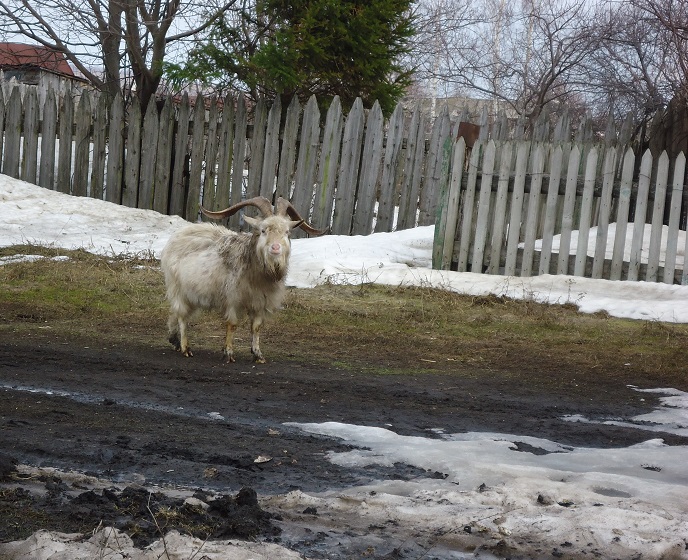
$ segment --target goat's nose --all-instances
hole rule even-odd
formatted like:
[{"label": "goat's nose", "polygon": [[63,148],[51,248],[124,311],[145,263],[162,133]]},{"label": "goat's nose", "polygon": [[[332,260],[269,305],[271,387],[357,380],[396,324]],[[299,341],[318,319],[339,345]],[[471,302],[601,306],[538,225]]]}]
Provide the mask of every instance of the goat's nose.
[{"label": "goat's nose", "polygon": [[282,250],[282,248],[281,244],[276,242],[271,245],[270,250],[273,254],[280,254]]}]

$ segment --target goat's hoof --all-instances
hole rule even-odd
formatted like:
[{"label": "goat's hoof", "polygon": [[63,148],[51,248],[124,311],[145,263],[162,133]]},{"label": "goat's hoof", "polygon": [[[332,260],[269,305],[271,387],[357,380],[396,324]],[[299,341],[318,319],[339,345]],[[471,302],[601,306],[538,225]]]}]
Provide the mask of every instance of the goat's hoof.
[{"label": "goat's hoof", "polygon": [[193,354],[191,350],[190,349],[186,349],[186,350],[182,352],[182,355],[186,357],[193,357]]},{"label": "goat's hoof", "polygon": [[181,349],[181,342],[179,337],[177,334],[173,334],[169,336],[168,340],[174,347],[176,351],[180,351]]},{"label": "goat's hoof", "polygon": [[233,352],[226,352],[226,351],[223,353],[224,357],[224,363],[235,363],[236,360]]},{"label": "goat's hoof", "polygon": [[267,363],[266,359],[262,356],[254,356],[254,363],[260,364],[264,364]]}]

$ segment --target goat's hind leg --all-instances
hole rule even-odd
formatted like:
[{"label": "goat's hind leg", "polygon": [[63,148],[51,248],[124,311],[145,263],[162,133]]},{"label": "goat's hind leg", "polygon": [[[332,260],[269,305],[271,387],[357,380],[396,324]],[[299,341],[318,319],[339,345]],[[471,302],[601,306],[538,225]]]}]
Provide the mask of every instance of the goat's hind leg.
[{"label": "goat's hind leg", "polygon": [[180,351],[185,357],[191,357],[194,355],[189,348],[188,342],[188,338],[186,333],[187,327],[186,321],[176,314],[171,313],[168,320],[168,326],[169,334],[168,341],[174,346],[176,351]]}]

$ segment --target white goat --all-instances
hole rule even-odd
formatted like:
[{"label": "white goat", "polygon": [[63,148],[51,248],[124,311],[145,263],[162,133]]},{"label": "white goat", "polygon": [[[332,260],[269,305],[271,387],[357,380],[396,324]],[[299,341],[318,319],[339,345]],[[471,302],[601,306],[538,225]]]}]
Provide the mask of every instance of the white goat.
[{"label": "white goat", "polygon": [[187,323],[198,309],[218,310],[226,323],[226,336],[223,354],[227,362],[234,362],[233,335],[238,323],[248,314],[252,335],[251,351],[257,363],[266,363],[259,345],[259,331],[267,315],[280,307],[284,294],[290,250],[289,231],[298,226],[311,234],[319,235],[325,232],[316,230],[304,222],[290,202],[280,197],[276,202],[274,214],[269,200],[263,197],[248,199],[219,212],[201,211],[207,216],[214,219],[226,218],[246,206],[256,206],[264,216],[260,218],[243,217],[252,228],[252,233],[236,233],[224,227],[208,223],[193,224],[185,227],[172,235],[162,252],[161,267],[164,273],[170,309],[168,324],[170,342],[185,356],[192,356],[187,337]]}]

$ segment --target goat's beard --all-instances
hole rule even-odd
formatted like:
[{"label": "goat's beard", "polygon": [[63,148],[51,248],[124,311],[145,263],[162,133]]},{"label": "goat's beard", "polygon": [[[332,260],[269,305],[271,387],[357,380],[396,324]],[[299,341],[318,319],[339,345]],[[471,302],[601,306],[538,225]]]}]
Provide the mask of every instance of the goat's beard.
[{"label": "goat's beard", "polygon": [[280,256],[275,256],[268,253],[265,255],[263,271],[266,277],[272,281],[278,282],[282,280],[286,277],[288,268],[288,252],[283,252]]}]

